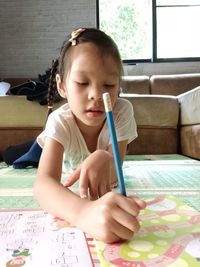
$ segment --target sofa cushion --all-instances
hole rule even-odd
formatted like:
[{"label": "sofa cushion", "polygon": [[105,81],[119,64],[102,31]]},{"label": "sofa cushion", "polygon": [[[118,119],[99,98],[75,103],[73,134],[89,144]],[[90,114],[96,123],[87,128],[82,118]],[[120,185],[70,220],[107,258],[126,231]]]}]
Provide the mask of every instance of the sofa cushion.
[{"label": "sofa cushion", "polygon": [[[47,106],[42,106],[36,102],[32,101],[28,101],[25,96],[0,96],[0,114],[4,114],[0,118],[0,128],[5,127],[16,127],[14,128],[21,127],[44,127],[46,121],[47,115]],[[54,105],[55,109],[63,103],[64,102],[59,102]]]},{"label": "sofa cushion", "polygon": [[181,125],[185,125],[200,124],[200,86],[199,86],[185,93],[181,94],[177,97],[180,104],[180,123]]},{"label": "sofa cushion", "polygon": [[175,95],[176,96],[192,89],[200,85],[200,75],[199,73],[196,73],[192,74],[185,74],[165,75],[154,75],[150,77],[150,88],[151,94],[171,95]]},{"label": "sofa cushion", "polygon": [[172,128],[170,127],[176,128],[178,124],[179,114],[179,104],[177,98],[174,96],[147,95],[125,94],[120,94],[120,96],[129,100],[132,104],[133,105],[136,122],[138,126],[155,127],[162,128],[160,127]]},{"label": "sofa cushion", "polygon": [[149,77],[144,75],[142,76],[124,76],[122,77],[122,81],[121,86],[123,94],[124,93],[131,93],[146,94],[150,94],[150,86]]}]

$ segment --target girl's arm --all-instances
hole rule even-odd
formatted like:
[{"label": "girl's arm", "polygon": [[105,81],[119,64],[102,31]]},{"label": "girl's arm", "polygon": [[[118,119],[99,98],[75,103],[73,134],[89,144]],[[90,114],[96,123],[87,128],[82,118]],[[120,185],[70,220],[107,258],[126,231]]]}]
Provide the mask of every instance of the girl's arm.
[{"label": "girl's arm", "polygon": [[137,199],[128,198],[116,193],[110,192],[95,201],[91,201],[87,199],[82,199],[60,183],[61,175],[63,155],[63,147],[57,142],[49,138],[46,138],[38,169],[36,180],[34,186],[34,192],[37,199],[42,208],[48,211],[48,212],[69,222],[69,224],[77,227],[95,238],[109,243],[131,238],[139,229],[139,224],[137,218],[139,211],[145,207],[145,202]]},{"label": "girl's arm", "polygon": [[63,187],[61,183],[62,164],[63,158],[63,146],[56,141],[46,137],[45,143],[40,160],[36,180],[34,186],[34,192],[35,196],[42,208],[43,208],[56,216],[60,217],[71,222],[73,222],[79,210],[84,203],[77,195],[73,193],[69,190]]},{"label": "girl's arm", "polygon": [[[89,193],[91,199],[96,199],[100,197],[110,191],[112,186],[117,183],[117,176],[115,168],[114,159],[112,151],[112,147],[110,144],[107,151],[103,150],[97,150],[88,156],[75,171],[68,180],[65,184],[66,187],[69,187],[79,179],[79,193],[81,198],[87,198]],[[122,165],[125,156],[127,145],[127,140],[118,143],[121,162]]]}]

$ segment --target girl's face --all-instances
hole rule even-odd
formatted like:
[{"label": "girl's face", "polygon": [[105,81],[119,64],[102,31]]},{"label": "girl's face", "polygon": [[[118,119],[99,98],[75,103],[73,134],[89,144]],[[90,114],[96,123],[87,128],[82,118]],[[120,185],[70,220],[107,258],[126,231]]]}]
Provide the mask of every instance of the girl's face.
[{"label": "girl's face", "polygon": [[87,126],[91,126],[99,128],[103,125],[106,115],[105,115],[103,99],[102,98],[102,94],[106,92],[110,93],[112,103],[113,107],[118,96],[120,83],[120,69],[115,59],[111,56],[102,54],[94,44],[90,43],[83,43],[85,44],[80,44],[74,47],[71,54],[71,67],[63,82],[60,83],[57,76],[57,83],[59,91],[67,98],[70,108],[74,115],[80,128]]}]

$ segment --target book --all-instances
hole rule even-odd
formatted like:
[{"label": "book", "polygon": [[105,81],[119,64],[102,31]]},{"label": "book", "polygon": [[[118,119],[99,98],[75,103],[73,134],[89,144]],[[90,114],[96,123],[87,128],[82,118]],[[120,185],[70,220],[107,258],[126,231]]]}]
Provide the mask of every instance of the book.
[{"label": "book", "polygon": [[14,210],[0,211],[0,267],[9,266],[19,266],[34,267],[39,266],[50,267],[94,267],[87,240],[85,234],[81,231],[75,228],[65,227],[67,226],[66,222],[59,220],[42,210],[35,210]]}]

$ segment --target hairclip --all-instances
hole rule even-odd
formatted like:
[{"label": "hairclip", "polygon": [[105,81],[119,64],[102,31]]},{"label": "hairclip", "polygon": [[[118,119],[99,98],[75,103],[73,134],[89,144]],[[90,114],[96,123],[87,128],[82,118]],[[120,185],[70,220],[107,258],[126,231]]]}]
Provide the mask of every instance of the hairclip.
[{"label": "hairclip", "polygon": [[77,40],[76,40],[79,35],[87,29],[81,28],[80,28],[76,30],[71,33],[71,39],[70,37],[69,42],[73,43],[72,44],[72,46],[75,46],[77,44]]}]

